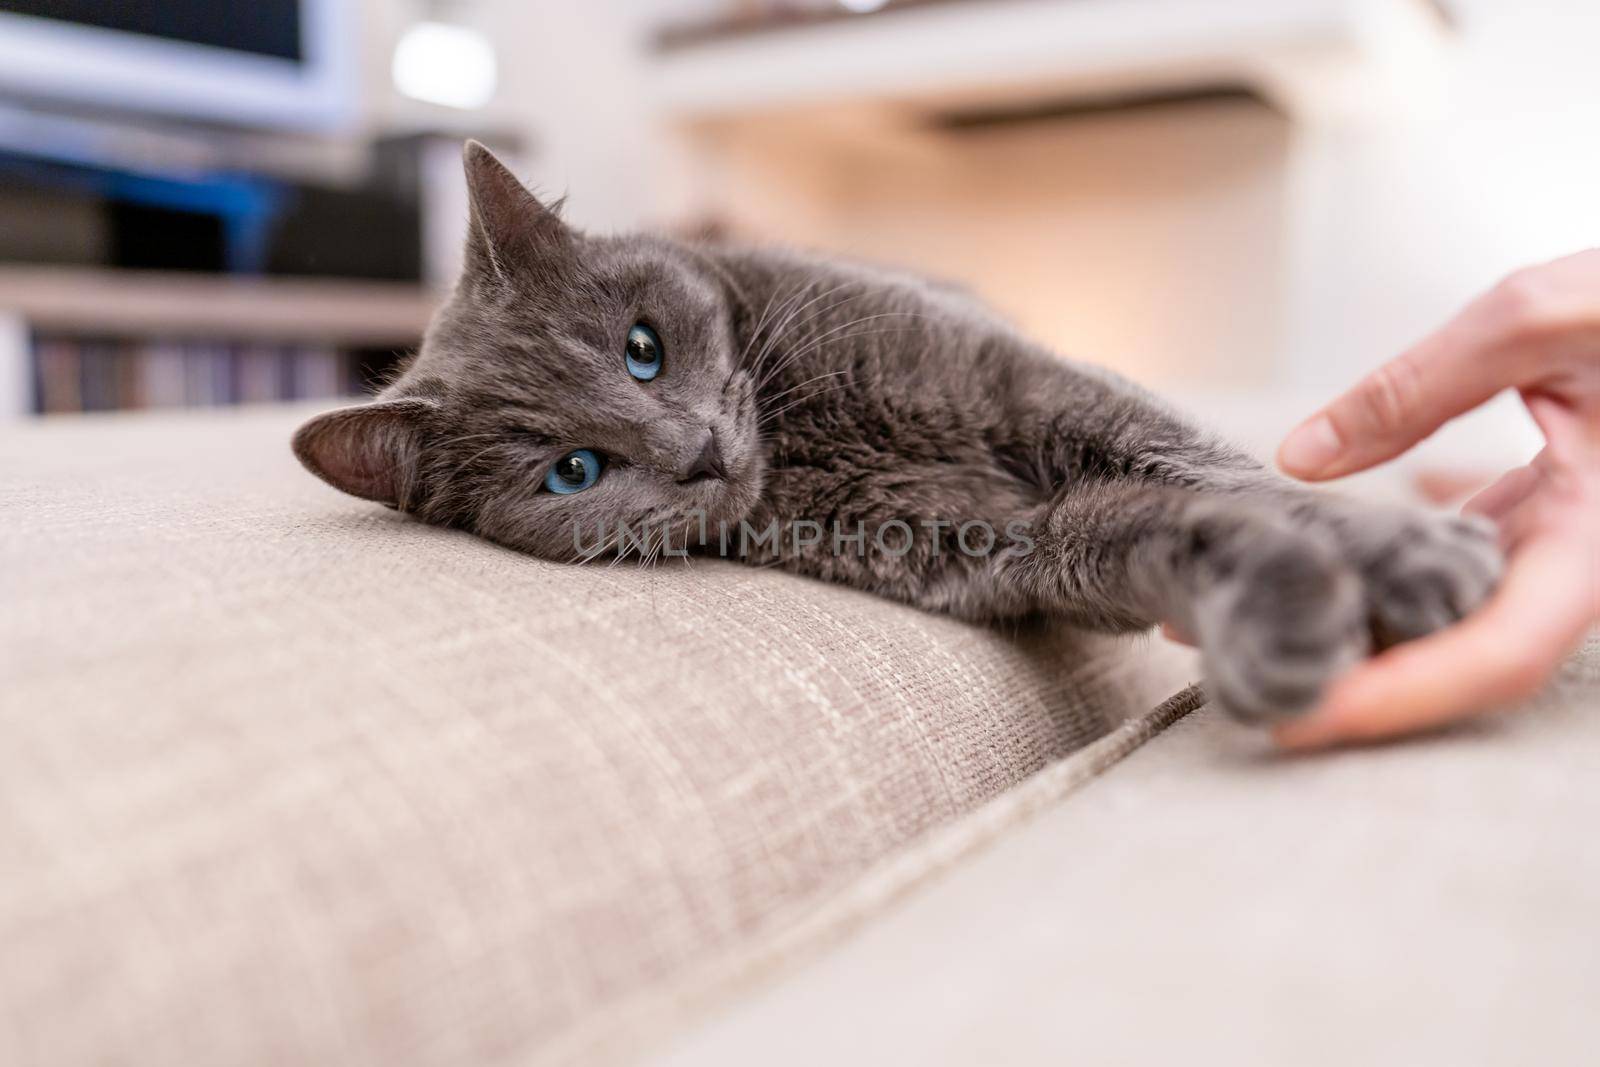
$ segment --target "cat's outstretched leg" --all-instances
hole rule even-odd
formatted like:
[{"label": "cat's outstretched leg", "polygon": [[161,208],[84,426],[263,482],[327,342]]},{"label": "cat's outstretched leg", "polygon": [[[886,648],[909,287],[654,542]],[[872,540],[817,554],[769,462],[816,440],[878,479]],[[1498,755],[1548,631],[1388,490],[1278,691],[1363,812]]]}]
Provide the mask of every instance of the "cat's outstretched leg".
[{"label": "cat's outstretched leg", "polygon": [[1476,527],[1399,510],[1361,508],[1342,501],[1265,486],[1259,491],[1209,492],[1128,482],[1102,482],[1066,489],[1034,517],[1034,551],[997,560],[997,580],[1042,608],[1095,628],[1131,631],[1170,621],[1198,641],[1212,697],[1238,718],[1256,722],[1298,714],[1315,704],[1328,681],[1382,642],[1413,637],[1449,623],[1476,606],[1491,589],[1498,570],[1492,540]]}]

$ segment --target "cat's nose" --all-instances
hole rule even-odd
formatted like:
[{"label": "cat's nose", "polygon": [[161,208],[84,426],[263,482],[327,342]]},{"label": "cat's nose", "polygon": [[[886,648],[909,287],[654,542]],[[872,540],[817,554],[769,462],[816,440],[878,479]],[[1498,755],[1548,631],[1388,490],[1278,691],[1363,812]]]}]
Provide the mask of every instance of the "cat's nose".
[{"label": "cat's nose", "polygon": [[726,477],[726,471],[718,440],[714,430],[709,430],[697,455],[683,470],[678,480],[681,483],[688,483],[710,478],[722,479]]}]

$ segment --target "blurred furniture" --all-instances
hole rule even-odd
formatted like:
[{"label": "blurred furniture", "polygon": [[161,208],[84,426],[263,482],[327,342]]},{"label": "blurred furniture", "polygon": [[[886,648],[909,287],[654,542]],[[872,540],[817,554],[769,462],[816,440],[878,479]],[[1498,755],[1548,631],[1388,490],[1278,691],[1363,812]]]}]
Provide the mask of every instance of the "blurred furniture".
[{"label": "blurred furniture", "polygon": [[[27,126],[29,148],[0,151],[0,420],[28,414],[273,402],[365,394],[386,378],[404,351],[418,346],[434,306],[458,274],[467,215],[458,136],[424,132],[384,137],[362,146],[367,176],[339,184],[236,171],[197,140],[164,133],[142,148],[139,166],[73,155],[78,146],[105,141],[88,120],[36,119]],[[511,159],[519,157],[519,137],[487,130],[484,134]],[[179,158],[166,170],[149,162],[169,150]]]},{"label": "blurred furniture", "polygon": [[247,277],[101,269],[0,265],[0,307],[40,330],[77,330],[91,333],[230,334],[245,338],[335,342],[353,345],[379,345],[412,342],[420,338],[436,303],[434,296],[415,285],[377,281],[275,277]]},{"label": "blurred furniture", "polygon": [[[400,350],[417,346],[436,298],[421,282],[442,283],[460,243],[465,207],[433,192],[441,184],[458,187],[458,141],[422,135],[379,141],[372,150],[372,177],[335,184],[239,170],[219,162],[186,158],[180,149],[190,141],[163,134],[139,163],[125,163],[81,120],[39,118],[22,127],[24,146],[0,151],[0,354],[0,417],[95,410],[269,402],[364,393],[391,370]],[[447,183],[440,176],[441,148],[448,149],[453,167]],[[172,141],[177,158],[164,164],[154,149]]]},{"label": "blurred furniture", "polygon": [[169,406],[207,406],[357,394],[388,370],[399,350],[417,345],[438,297],[420,285],[373,281],[273,278],[29,265],[0,265],[0,420],[36,413]]},{"label": "blurred furniture", "polygon": [[1038,628],[1002,635],[821,583],[710,560],[650,569],[554,566],[336,494],[296,467],[286,441],[307,408],[42,419],[0,427],[0,676],[0,946],[0,1062],[16,1067],[152,1063],[417,1065],[628,1061],[672,1053],[689,1064],[1104,1062],[1336,1063],[1376,1049],[1393,1062],[1577,1062],[1591,1047],[1600,866],[1587,838],[1599,813],[1593,655],[1545,711],[1444,739],[1320,760],[1284,760],[1205,713],[1163,733],[1200,703],[1185,651]]},{"label": "blurred furniture", "polygon": [[[908,0],[856,14],[844,4],[815,4],[810,10],[762,18],[743,13],[721,20],[666,27],[658,36],[658,104],[679,120],[752,118],[855,105],[852,124],[884,135],[927,115],[992,111],[1151,95],[1168,96],[1223,86],[1249,90],[1295,118],[1310,119],[1405,110],[1431,89],[1449,33],[1450,15],[1434,0]],[[863,122],[859,106],[875,106],[877,121]],[[827,77],[818,78],[817,63],[826,62]]]},{"label": "blurred furniture", "polygon": [[350,0],[254,0],[245,14],[202,0],[144,0],[138,3],[107,3],[102,0],[7,0],[0,8],[0,94],[66,103],[75,108],[94,107],[190,117],[211,123],[331,129],[350,121],[358,104],[358,13]]}]

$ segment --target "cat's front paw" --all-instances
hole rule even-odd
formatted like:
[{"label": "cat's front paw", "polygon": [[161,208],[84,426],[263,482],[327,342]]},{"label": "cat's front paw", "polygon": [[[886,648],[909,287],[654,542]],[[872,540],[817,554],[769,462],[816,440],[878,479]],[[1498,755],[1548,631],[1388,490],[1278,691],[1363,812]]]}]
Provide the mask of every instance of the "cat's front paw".
[{"label": "cat's front paw", "polygon": [[1353,542],[1357,566],[1363,578],[1374,637],[1379,648],[1422,637],[1454,623],[1480,606],[1494,590],[1504,564],[1493,525],[1484,520],[1402,512],[1376,515],[1346,525],[1346,537]]},{"label": "cat's front paw", "polygon": [[1213,578],[1195,605],[1195,624],[1212,698],[1238,719],[1256,724],[1291,717],[1315,706],[1330,680],[1375,649],[1422,637],[1453,624],[1480,606],[1493,592],[1503,565],[1492,523],[1405,510],[1354,506],[1344,502],[1318,500],[1311,511],[1298,513],[1298,528],[1287,530],[1264,524],[1242,524],[1230,537],[1213,540],[1209,554]]},{"label": "cat's front paw", "polygon": [[1371,644],[1361,580],[1340,553],[1337,544],[1312,532],[1259,528],[1237,537],[1206,591],[1195,603],[1195,634],[1201,647],[1209,696],[1234,718],[1251,723],[1265,723],[1301,714],[1318,702],[1329,680],[1367,655]]}]

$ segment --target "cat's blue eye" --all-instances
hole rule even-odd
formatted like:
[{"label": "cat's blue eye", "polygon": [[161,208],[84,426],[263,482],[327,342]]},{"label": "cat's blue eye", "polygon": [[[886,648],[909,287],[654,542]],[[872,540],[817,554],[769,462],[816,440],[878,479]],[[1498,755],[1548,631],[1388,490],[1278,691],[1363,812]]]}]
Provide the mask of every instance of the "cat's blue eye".
[{"label": "cat's blue eye", "polygon": [[557,460],[545,477],[545,486],[552,492],[565,495],[579,492],[592,486],[599,478],[602,468],[601,460],[595,452],[584,448],[569,453]]},{"label": "cat's blue eye", "polygon": [[625,348],[625,364],[630,374],[637,380],[648,381],[656,377],[662,369],[664,348],[658,334],[648,325],[637,323],[629,331]]}]

